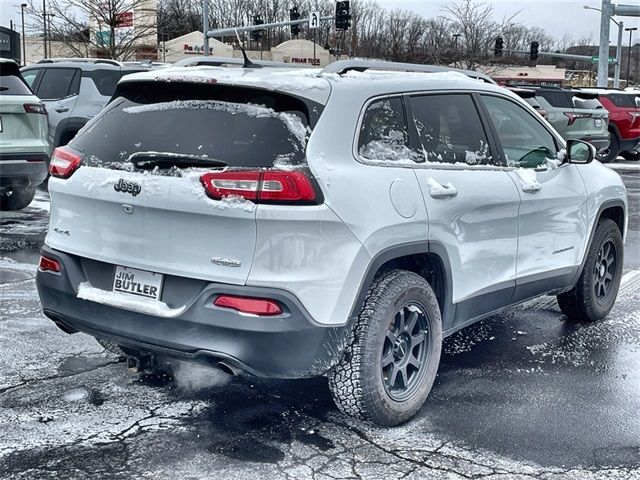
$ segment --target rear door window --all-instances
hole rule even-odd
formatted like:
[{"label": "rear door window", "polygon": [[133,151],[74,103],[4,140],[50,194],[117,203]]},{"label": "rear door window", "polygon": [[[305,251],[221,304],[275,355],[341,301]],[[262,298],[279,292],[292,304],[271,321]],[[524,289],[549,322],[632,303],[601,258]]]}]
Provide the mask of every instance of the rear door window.
[{"label": "rear door window", "polygon": [[40,82],[37,93],[38,97],[44,100],[56,100],[64,98],[70,95],[77,94],[73,87],[78,84],[74,82],[74,78],[78,72],[77,69],[57,68],[49,68],[44,71],[43,79]]},{"label": "rear door window", "polygon": [[156,159],[172,165],[197,163],[244,168],[264,167],[293,168],[305,164],[305,152],[308,123],[308,107],[303,101],[287,95],[252,89],[208,85],[182,84],[175,82],[149,85],[136,82],[133,87],[116,93],[117,97],[77,135],[70,145],[85,154],[85,164],[120,169],[142,168],[139,159]]},{"label": "rear door window", "polygon": [[411,109],[419,140],[425,157],[428,162],[455,163],[466,163],[470,165],[494,165],[494,159],[490,151],[488,141],[478,112],[470,95],[464,94],[454,94],[452,95],[428,95],[411,97]]},{"label": "rear door window", "polygon": [[358,142],[358,154],[366,160],[379,161],[392,163],[425,161],[417,153],[410,149],[408,128],[401,96],[378,99],[370,103],[365,112],[361,123]]},{"label": "rear door window", "polygon": [[31,69],[22,72],[22,75],[24,79],[31,89],[35,90],[35,82],[38,75],[41,71],[41,69]]}]

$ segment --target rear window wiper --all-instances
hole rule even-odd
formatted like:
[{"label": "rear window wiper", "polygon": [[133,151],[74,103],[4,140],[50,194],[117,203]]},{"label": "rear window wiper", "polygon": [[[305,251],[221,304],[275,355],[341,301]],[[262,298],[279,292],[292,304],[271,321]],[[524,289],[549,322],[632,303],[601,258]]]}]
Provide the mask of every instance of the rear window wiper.
[{"label": "rear window wiper", "polygon": [[133,154],[129,157],[129,161],[133,164],[135,168],[143,170],[150,170],[155,168],[164,169],[168,169],[174,167],[182,168],[197,167],[224,167],[228,165],[224,162],[219,160],[199,156],[184,154],[180,154],[168,152],[138,152]]}]

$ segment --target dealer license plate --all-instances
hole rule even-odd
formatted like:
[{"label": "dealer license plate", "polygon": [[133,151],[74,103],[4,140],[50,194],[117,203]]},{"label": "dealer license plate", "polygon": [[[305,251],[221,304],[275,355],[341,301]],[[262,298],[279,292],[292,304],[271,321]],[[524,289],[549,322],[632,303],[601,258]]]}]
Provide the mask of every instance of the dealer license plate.
[{"label": "dealer license plate", "polygon": [[159,300],[163,282],[163,276],[162,274],[121,266],[116,266],[113,285],[113,291]]}]

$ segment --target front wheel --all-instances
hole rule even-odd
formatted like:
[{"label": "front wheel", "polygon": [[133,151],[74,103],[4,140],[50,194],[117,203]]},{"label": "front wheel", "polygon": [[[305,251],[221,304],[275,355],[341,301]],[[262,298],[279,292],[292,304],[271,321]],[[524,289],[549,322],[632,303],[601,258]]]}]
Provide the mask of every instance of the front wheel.
[{"label": "front wheel", "polygon": [[576,321],[592,322],[604,318],[611,310],[615,302],[620,284],[623,264],[623,245],[622,236],[617,224],[609,219],[604,219],[598,224],[580,277],[575,287],[570,291],[557,296],[559,307],[569,320]]},{"label": "front wheel", "polygon": [[433,385],[440,360],[442,337],[441,318],[437,300],[431,287],[424,278],[412,272],[401,270],[393,270],[379,274],[369,289],[364,306],[353,329],[351,342],[337,366],[329,374],[329,386],[336,404],[343,413],[384,426],[396,426],[409,420],[423,405]]}]

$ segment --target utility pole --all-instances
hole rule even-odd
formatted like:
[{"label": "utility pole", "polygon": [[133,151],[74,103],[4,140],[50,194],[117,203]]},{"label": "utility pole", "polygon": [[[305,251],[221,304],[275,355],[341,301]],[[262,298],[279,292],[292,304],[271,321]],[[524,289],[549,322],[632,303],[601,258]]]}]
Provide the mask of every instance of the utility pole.
[{"label": "utility pole", "polygon": [[28,6],[26,3],[22,3],[21,6],[21,10],[22,26],[21,24],[22,32],[22,50],[23,62],[23,66],[26,65],[26,58],[25,35],[24,14],[24,9]]},{"label": "utility pole", "polygon": [[46,59],[48,58],[47,51],[47,23],[46,4],[46,0],[43,0],[43,31],[44,53],[44,58]]},{"label": "utility pole", "polygon": [[203,0],[203,23],[204,45],[203,43],[204,49],[204,57],[209,56],[209,39],[208,35],[209,27],[209,0]]},{"label": "utility pole", "polygon": [[624,24],[621,20],[620,22],[617,22],[619,31],[618,32],[618,38],[616,54],[616,60],[614,78],[614,88],[619,88],[620,84],[621,65],[622,47]]},{"label": "utility pole", "polygon": [[630,82],[630,73],[631,59],[632,41],[632,37],[633,31],[634,31],[638,30],[637,26],[632,28],[627,28],[624,30],[629,31],[629,46],[628,55],[627,76],[627,86],[629,86]]},{"label": "utility pole", "polygon": [[597,86],[600,87],[608,87],[609,49],[610,23],[610,19],[612,15],[612,7],[611,0],[602,0],[599,48]]}]

